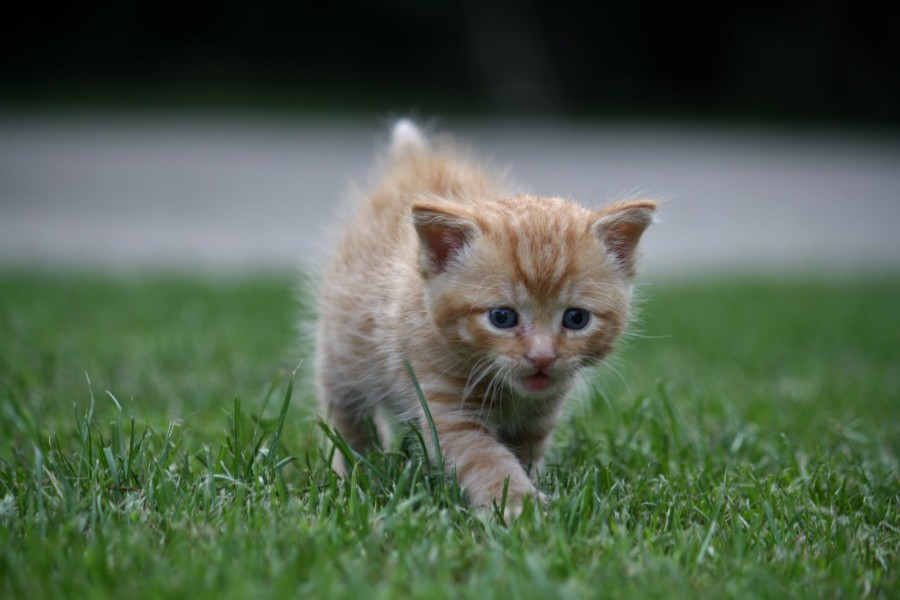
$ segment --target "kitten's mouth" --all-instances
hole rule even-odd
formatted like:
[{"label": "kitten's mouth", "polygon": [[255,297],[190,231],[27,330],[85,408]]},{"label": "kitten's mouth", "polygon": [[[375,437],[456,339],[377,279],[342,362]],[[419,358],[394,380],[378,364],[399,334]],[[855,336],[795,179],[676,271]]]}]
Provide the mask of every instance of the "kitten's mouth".
[{"label": "kitten's mouth", "polygon": [[537,392],[547,389],[552,383],[551,377],[541,371],[537,371],[536,373],[523,377],[523,385],[527,390]]}]

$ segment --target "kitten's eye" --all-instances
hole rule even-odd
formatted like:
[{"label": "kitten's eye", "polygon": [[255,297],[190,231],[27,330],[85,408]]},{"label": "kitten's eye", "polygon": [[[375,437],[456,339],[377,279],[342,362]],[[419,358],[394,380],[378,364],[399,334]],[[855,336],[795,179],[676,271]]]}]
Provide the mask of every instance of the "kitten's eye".
[{"label": "kitten's eye", "polygon": [[490,309],[488,314],[491,324],[496,327],[502,329],[512,328],[517,325],[518,321],[517,313],[512,308],[501,307],[503,308],[498,308]]},{"label": "kitten's eye", "polygon": [[571,330],[580,330],[586,327],[590,320],[590,314],[585,310],[578,308],[570,308],[565,310],[562,321],[563,328],[564,327]]}]

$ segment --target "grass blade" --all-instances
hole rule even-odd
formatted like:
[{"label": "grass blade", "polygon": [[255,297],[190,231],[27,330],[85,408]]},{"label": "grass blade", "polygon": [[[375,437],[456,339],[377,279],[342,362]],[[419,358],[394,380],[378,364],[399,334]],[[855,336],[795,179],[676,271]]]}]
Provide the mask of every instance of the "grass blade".
[{"label": "grass blade", "polygon": [[412,382],[418,399],[423,410],[430,430],[435,451],[435,459],[441,472],[444,473],[444,463],[436,427],[426,400],[413,368],[409,360],[404,358],[404,364]]}]

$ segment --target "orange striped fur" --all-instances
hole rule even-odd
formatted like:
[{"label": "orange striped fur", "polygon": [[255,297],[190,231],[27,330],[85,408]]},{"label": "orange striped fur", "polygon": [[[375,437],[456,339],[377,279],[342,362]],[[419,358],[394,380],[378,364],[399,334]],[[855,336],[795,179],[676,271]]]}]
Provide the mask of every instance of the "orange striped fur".
[{"label": "orange striped fur", "polygon": [[[501,494],[505,479],[509,477],[508,504],[515,515],[526,495],[541,496],[530,477],[542,463],[562,405],[580,371],[601,361],[612,350],[627,324],[637,244],[657,206],[650,200],[620,202],[594,211],[560,198],[509,194],[501,181],[448,141],[433,146],[412,123],[403,120],[395,126],[393,145],[379,181],[346,222],[322,277],[316,343],[316,381],[323,409],[351,446],[362,453],[370,447],[365,421],[384,411],[428,429],[403,361],[412,363],[432,413],[448,470],[454,469],[473,506],[486,508]],[[504,329],[492,322],[492,308],[514,310],[516,325]],[[582,329],[564,326],[566,309],[581,309],[586,324]]]}]

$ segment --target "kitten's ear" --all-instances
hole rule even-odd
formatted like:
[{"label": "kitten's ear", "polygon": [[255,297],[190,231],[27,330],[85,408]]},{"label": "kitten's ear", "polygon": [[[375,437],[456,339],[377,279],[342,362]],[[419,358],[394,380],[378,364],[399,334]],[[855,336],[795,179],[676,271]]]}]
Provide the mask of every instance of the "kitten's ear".
[{"label": "kitten's ear", "polygon": [[420,239],[420,265],[425,276],[433,276],[444,272],[451,261],[469,242],[475,233],[477,225],[467,217],[454,213],[452,208],[425,202],[418,202],[412,206],[413,223]]},{"label": "kitten's ear", "polygon": [[638,200],[621,202],[605,207],[598,212],[598,217],[592,226],[595,232],[617,263],[624,274],[631,278],[635,275],[636,249],[639,241],[644,231],[653,222],[653,216],[657,206],[656,202],[649,200]]}]

